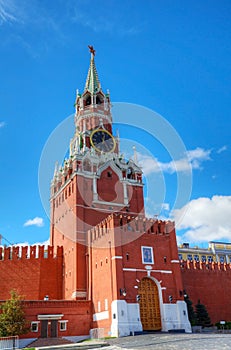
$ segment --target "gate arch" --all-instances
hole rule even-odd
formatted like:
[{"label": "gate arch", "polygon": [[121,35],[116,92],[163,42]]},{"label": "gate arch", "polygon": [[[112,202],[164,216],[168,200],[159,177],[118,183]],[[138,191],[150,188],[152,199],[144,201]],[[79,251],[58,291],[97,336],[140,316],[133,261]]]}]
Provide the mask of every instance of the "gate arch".
[{"label": "gate arch", "polygon": [[158,288],[156,284],[151,278],[146,277],[141,280],[139,287],[138,292],[140,296],[140,314],[142,326],[143,326],[143,330],[148,330],[146,331],[153,330],[161,330],[161,323],[160,306],[159,299]]}]

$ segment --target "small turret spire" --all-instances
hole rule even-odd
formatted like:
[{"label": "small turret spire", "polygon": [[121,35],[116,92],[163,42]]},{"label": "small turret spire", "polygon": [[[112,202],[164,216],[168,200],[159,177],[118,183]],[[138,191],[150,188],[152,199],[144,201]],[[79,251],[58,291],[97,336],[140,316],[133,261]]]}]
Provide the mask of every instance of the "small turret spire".
[{"label": "small turret spire", "polygon": [[90,67],[89,68],[85,86],[85,91],[87,90],[91,93],[93,94],[99,91],[101,91],[101,85],[99,81],[98,74],[96,68],[94,59],[95,53],[96,52],[93,47],[94,46],[88,45],[90,53],[91,53]]},{"label": "small turret spire", "polygon": [[58,161],[55,162],[54,176],[55,178],[57,176],[58,172]]}]

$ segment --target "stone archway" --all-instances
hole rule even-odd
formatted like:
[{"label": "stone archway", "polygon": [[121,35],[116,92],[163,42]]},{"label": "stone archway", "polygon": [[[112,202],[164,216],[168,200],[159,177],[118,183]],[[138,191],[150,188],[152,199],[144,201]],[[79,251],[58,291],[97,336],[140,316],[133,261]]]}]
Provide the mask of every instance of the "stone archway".
[{"label": "stone archway", "polygon": [[158,331],[156,330],[161,330],[161,320],[159,300],[158,288],[155,282],[151,279],[147,277],[146,277],[141,280],[138,292],[140,296],[140,312],[141,322],[144,330],[148,331],[153,330]]}]

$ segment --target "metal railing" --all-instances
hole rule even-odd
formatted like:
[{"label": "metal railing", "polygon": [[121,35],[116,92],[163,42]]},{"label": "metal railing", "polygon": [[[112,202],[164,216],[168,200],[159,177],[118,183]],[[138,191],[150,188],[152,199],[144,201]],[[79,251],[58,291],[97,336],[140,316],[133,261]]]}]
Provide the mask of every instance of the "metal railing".
[{"label": "metal railing", "polygon": [[19,349],[19,337],[17,336],[9,336],[7,337],[0,337],[0,349],[3,350]]}]

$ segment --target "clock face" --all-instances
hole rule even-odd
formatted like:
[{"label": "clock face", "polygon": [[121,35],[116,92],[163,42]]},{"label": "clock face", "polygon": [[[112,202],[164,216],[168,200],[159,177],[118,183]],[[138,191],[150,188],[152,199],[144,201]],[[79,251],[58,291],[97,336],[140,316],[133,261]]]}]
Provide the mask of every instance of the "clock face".
[{"label": "clock face", "polygon": [[111,134],[106,130],[98,129],[97,129],[93,131],[90,137],[90,141],[92,146],[98,151],[103,152],[110,152],[114,151],[116,145],[115,140]]}]

